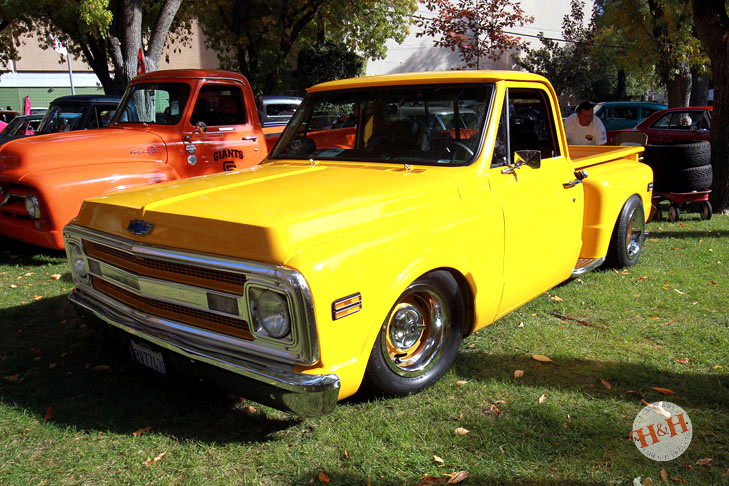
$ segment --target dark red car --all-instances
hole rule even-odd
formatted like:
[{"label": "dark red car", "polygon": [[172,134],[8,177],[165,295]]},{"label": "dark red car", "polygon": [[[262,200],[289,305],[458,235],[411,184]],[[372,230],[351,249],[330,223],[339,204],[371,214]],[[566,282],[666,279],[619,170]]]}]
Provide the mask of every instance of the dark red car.
[{"label": "dark red car", "polygon": [[648,144],[656,144],[679,143],[703,140],[710,141],[712,109],[711,105],[701,107],[686,107],[670,108],[654,113],[632,129],[614,131],[609,138],[608,144],[614,144],[616,135],[621,132],[636,131],[646,133],[648,137]]}]

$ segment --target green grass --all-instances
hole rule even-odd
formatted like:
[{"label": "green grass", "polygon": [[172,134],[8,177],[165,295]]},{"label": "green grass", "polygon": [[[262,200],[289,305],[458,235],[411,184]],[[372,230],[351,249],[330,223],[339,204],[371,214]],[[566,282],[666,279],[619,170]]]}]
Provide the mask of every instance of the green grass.
[{"label": "green grass", "polygon": [[[444,474],[467,470],[469,477],[462,484],[545,483],[631,484],[637,476],[661,483],[661,471],[694,484],[729,484],[729,216],[716,216],[709,222],[688,214],[678,223],[652,223],[640,263],[626,271],[599,270],[560,286],[465,340],[453,369],[435,386],[420,394],[401,399],[344,401],[327,417],[303,420],[203,386],[167,385],[131,365],[124,353],[80,322],[65,296],[73,286],[63,255],[0,239],[0,484],[183,484],[321,484],[320,472],[327,473],[331,484],[416,485],[426,475],[445,478]],[[646,402],[664,399],[653,387],[669,388],[677,393],[666,398],[685,409],[693,422],[693,441],[682,457],[662,464],[643,457],[628,438],[635,417]],[[548,355],[555,363],[544,364],[531,359],[532,354]],[[695,464],[704,457],[713,459],[707,467]],[[453,433],[458,426],[470,430],[465,436]],[[137,437],[132,433],[149,426],[149,431]],[[143,464],[164,452],[164,456],[150,465]],[[513,378],[517,368],[526,372],[522,378]]]}]

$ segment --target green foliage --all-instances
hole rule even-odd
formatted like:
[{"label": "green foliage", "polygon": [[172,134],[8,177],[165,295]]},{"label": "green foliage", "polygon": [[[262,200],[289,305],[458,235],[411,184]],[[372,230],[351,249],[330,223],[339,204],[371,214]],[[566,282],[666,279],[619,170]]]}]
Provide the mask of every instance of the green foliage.
[{"label": "green foliage", "polygon": [[596,42],[598,11],[594,10],[589,24],[585,27],[585,2],[581,0],[571,0],[571,14],[564,16],[562,27],[563,43],[546,37],[541,32],[538,36],[544,47],[537,49],[526,49],[524,56],[517,59],[516,64],[528,71],[539,73],[551,80],[562,102],[568,104],[575,104],[583,100],[607,100],[623,98],[641,97],[647,85],[639,78],[630,76],[623,94],[618,92],[619,70],[615,61],[622,56],[624,49],[614,44],[602,45]]},{"label": "green foliage", "polygon": [[416,10],[416,0],[303,0],[296,2],[281,0],[206,0],[195,5],[195,13],[200,20],[202,29],[206,36],[208,47],[216,51],[222,67],[242,72],[252,84],[257,92],[279,92],[296,87],[291,75],[291,67],[298,50],[328,41],[344,44],[349,50],[361,52],[366,57],[379,58],[385,55],[385,41],[389,39],[403,40],[406,34],[410,16]]},{"label": "green foliage", "polygon": [[32,18],[28,13],[27,3],[20,0],[0,0],[0,64],[6,64],[18,57],[17,48],[20,44],[20,37],[30,31],[32,27]]},{"label": "green foliage", "polygon": [[332,42],[325,43],[304,48],[299,52],[296,75],[298,79],[299,91],[303,93],[305,89],[315,84],[327,81],[359,76],[364,73],[365,61],[363,57],[349,50],[342,44],[336,44]]}]

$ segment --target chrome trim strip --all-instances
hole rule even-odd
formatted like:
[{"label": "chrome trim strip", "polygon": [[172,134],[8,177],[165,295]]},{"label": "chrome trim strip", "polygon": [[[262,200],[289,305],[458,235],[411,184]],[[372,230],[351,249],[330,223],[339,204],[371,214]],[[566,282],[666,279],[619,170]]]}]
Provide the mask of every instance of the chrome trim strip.
[{"label": "chrome trim strip", "polygon": [[87,239],[136,256],[140,256],[177,263],[183,263],[204,268],[246,274],[247,284],[263,284],[286,294],[289,298],[293,318],[292,329],[293,343],[279,340],[275,342],[264,340],[268,345],[266,349],[276,349],[298,354],[300,364],[311,365],[319,360],[319,350],[313,299],[306,280],[299,272],[286,267],[200,254],[155,247],[148,244],[140,243],[70,224],[64,228],[64,239],[69,240],[78,240]]},{"label": "chrome trim strip", "polygon": [[[87,257],[88,262],[96,262],[100,268],[100,274],[93,271],[88,272],[96,277],[109,282],[139,296],[150,297],[159,301],[171,303],[216,314],[237,318],[243,321],[241,317],[247,315],[247,305],[242,296],[233,294],[156,279],[134,274],[108,264],[94,258]],[[207,294],[213,294],[234,299],[238,302],[239,314],[231,314],[210,309]],[[93,266],[89,264],[89,269]]]},{"label": "chrome trim strip", "polygon": [[601,257],[603,258],[591,259],[583,259],[586,260],[592,260],[592,262],[588,263],[583,266],[576,266],[573,270],[571,276],[574,277],[585,274],[598,267],[604,263],[607,257]]},{"label": "chrome trim strip", "polygon": [[[209,349],[198,347],[199,343],[188,340],[176,330],[170,333],[170,330],[148,326],[151,322],[146,323],[138,321],[122,309],[117,310],[110,306],[99,305],[98,301],[74,289],[69,296],[71,302],[92,313],[105,322],[139,338],[146,340],[160,347],[184,356],[271,386],[288,393],[280,393],[280,397],[288,408],[299,415],[314,416],[331,412],[336,404],[340,387],[340,379],[336,374],[310,375],[294,372],[288,367],[273,363],[266,365],[250,362],[240,358],[240,352],[235,356],[222,353],[223,349]],[[158,324],[163,324],[165,320],[158,320]]]}]

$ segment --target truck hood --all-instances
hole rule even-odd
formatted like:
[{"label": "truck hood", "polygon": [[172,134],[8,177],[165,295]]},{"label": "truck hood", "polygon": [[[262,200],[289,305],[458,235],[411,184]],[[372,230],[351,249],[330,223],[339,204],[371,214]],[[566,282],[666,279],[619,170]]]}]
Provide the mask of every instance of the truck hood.
[{"label": "truck hood", "polygon": [[18,181],[29,174],[45,170],[103,164],[112,164],[131,161],[143,161],[166,162],[167,152],[163,139],[148,131],[112,128],[98,129],[40,135],[9,141],[0,147],[0,172],[11,172]]},{"label": "truck hood", "polygon": [[[405,230],[415,222],[422,223],[437,214],[459,214],[453,206],[461,202],[454,175],[465,168],[434,167],[409,171],[402,166],[375,164],[337,164],[312,166],[308,164],[275,162],[236,172],[218,174],[168,183],[87,200],[74,223],[147,244],[285,265],[297,252],[359,230],[372,239],[374,231],[381,233]],[[152,225],[149,235],[135,236],[128,228],[132,220],[141,220]]]}]

